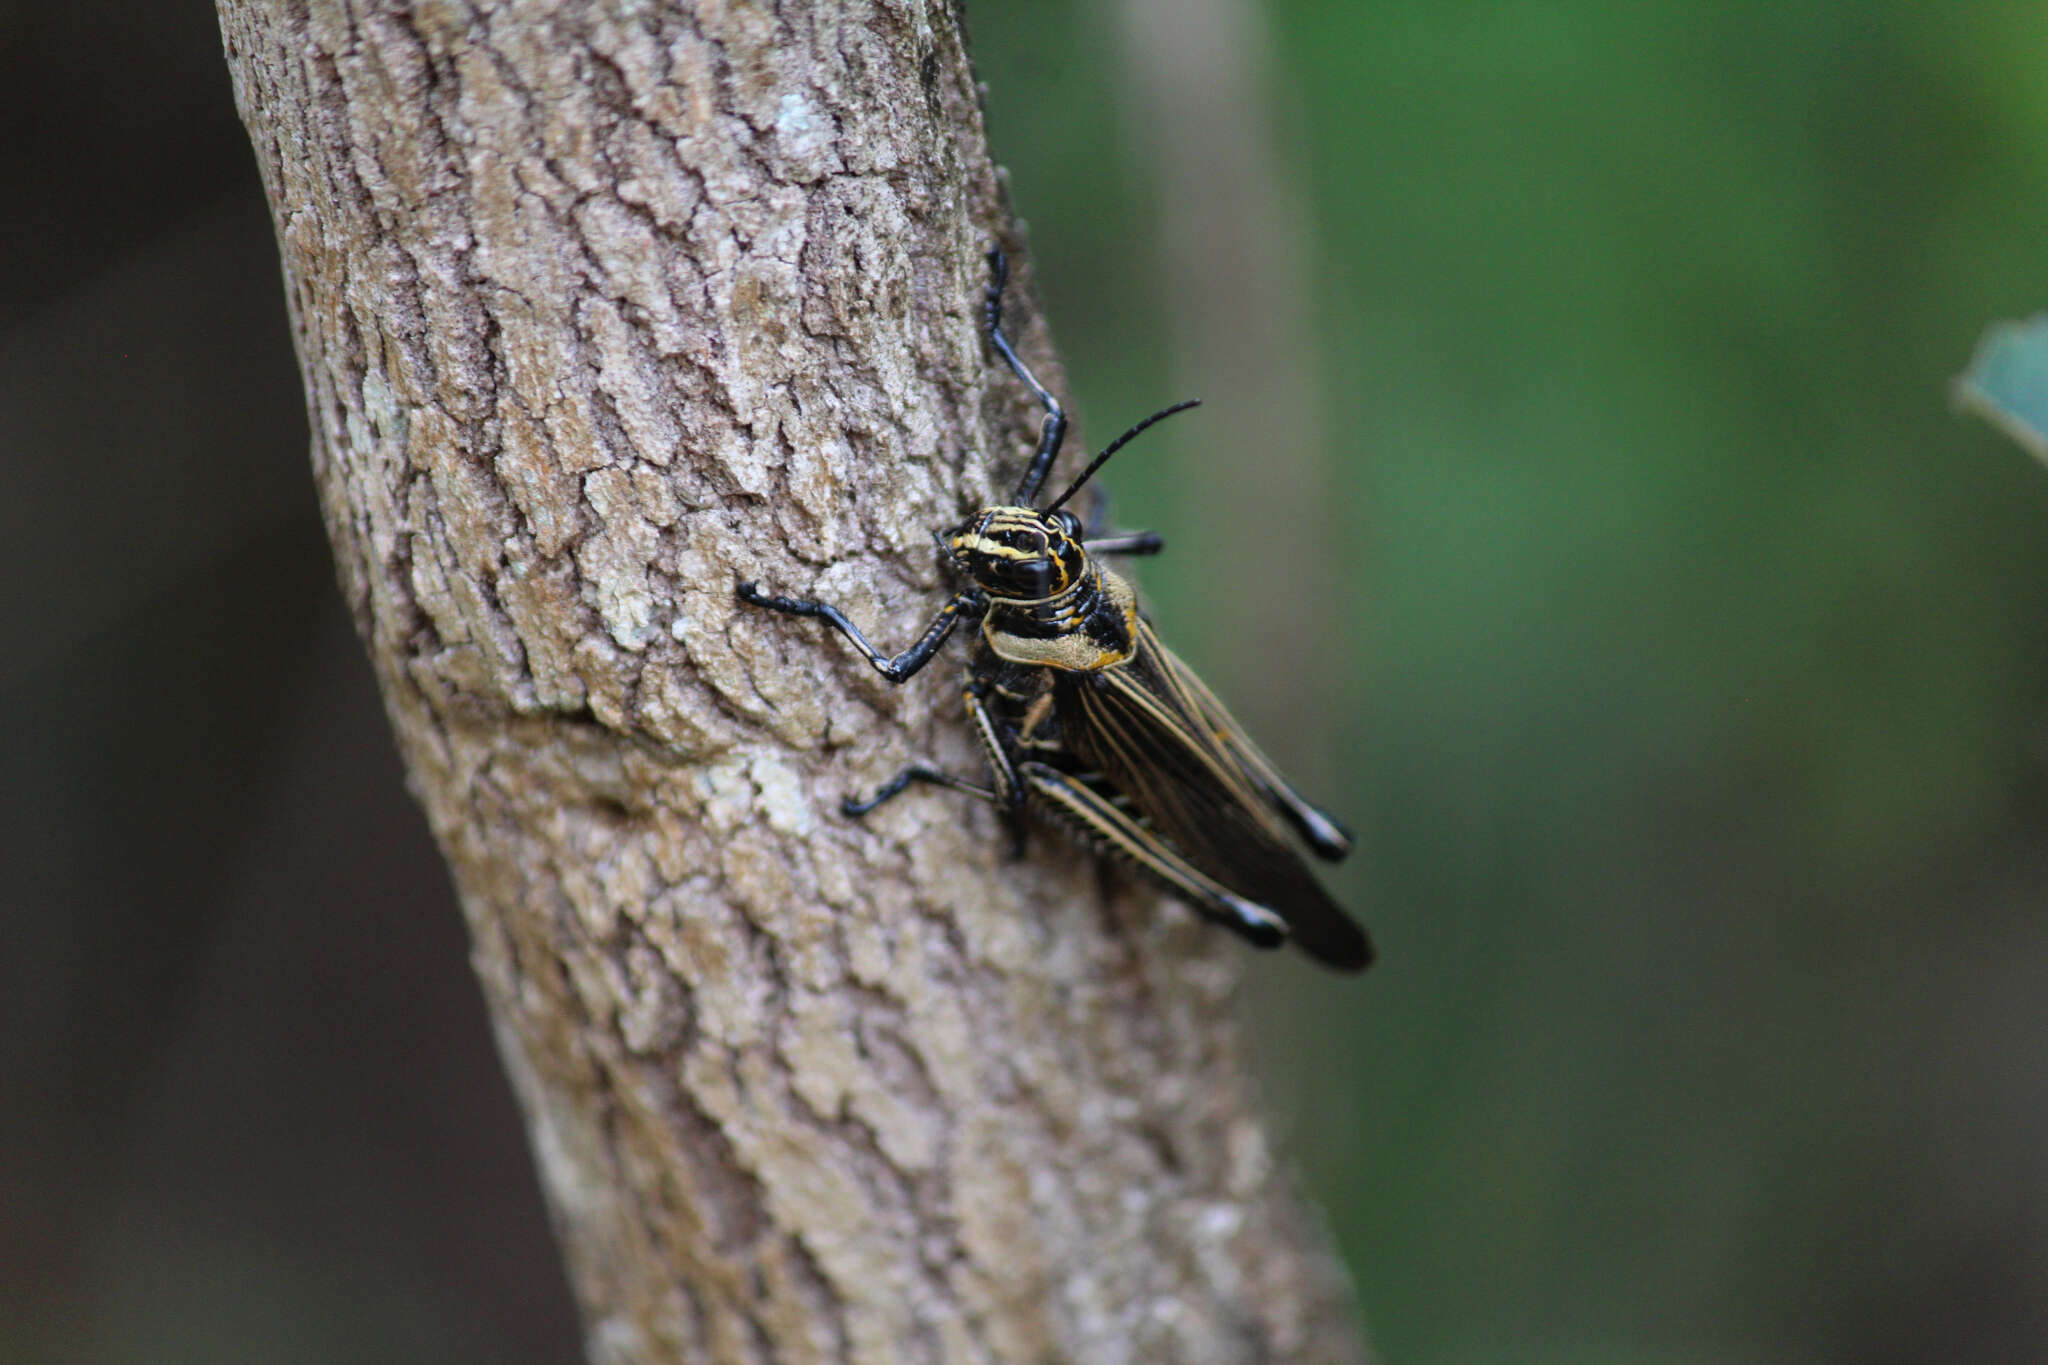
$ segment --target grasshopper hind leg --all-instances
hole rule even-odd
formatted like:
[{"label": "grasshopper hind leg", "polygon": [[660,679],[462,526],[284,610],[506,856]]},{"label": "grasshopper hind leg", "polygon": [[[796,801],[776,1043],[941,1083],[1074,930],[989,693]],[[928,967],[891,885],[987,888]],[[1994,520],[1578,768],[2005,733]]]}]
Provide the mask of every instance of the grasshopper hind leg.
[{"label": "grasshopper hind leg", "polygon": [[1203,916],[1235,932],[1255,946],[1270,949],[1283,945],[1290,935],[1286,921],[1272,910],[1234,893],[1199,870],[1112,799],[1070,775],[1042,763],[1028,761],[1018,765],[1018,773],[1038,808],[1055,817],[1087,843],[1129,864]]}]

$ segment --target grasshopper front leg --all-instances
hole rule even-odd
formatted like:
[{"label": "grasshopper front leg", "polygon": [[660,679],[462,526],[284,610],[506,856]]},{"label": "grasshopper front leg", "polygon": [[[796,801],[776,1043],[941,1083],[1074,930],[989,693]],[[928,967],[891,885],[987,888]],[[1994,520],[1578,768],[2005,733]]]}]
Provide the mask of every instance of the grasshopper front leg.
[{"label": "grasshopper front leg", "polygon": [[737,597],[748,604],[787,614],[818,618],[835,628],[888,680],[898,684],[916,674],[933,658],[962,619],[975,620],[987,611],[987,600],[979,591],[970,589],[955,596],[940,611],[913,646],[892,657],[877,649],[843,613],[829,604],[813,600],[784,597],[763,593],[754,582],[740,582],[736,588]]},{"label": "grasshopper front leg", "polygon": [[1163,539],[1155,532],[1137,532],[1120,534],[1084,541],[1084,548],[1090,555],[1103,554],[1148,555],[1160,553],[1163,549]]}]

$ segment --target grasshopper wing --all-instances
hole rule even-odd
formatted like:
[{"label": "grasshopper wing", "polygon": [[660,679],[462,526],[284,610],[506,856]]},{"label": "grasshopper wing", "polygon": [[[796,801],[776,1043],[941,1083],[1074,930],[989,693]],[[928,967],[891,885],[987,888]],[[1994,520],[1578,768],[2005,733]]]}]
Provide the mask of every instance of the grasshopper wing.
[{"label": "grasshopper wing", "polygon": [[[1348,836],[1291,792],[1205,688],[1141,625],[1137,651],[1127,664],[1097,672],[1061,674],[1055,687],[1067,745],[1129,803],[1150,830],[1213,880],[1285,919],[1291,935],[1311,956],[1340,971],[1360,971],[1371,963],[1374,951],[1364,930],[1333,900],[1309,871],[1289,832],[1297,828],[1321,851]],[[1318,844],[1315,824],[1305,829],[1297,810],[1307,810],[1334,831]]]}]

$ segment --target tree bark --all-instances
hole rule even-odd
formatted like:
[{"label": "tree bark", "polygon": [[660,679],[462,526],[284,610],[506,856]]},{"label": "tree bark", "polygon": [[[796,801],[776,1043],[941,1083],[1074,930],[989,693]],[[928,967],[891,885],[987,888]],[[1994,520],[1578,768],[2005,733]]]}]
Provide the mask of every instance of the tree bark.
[{"label": "tree bark", "polygon": [[[987,246],[1015,240],[984,134],[959,12],[917,0],[465,3],[461,0],[218,0],[235,89],[270,194],[309,405],[313,462],[340,571],[419,799],[450,865],[473,936],[474,956],[598,1361],[1337,1361],[1357,1358],[1344,1282],[1274,1163],[1242,1072],[1234,1000],[1240,947],[1041,833],[1029,859],[1008,861],[992,814],[944,792],[913,794],[856,825],[835,808],[915,756],[974,770],[951,678],[890,688],[819,628],[736,605],[736,578],[835,600],[880,641],[907,642],[941,597],[928,534],[1013,481],[1036,422],[1028,397],[986,353],[979,320]],[[1027,353],[1056,376],[1024,280],[1012,296]]]}]

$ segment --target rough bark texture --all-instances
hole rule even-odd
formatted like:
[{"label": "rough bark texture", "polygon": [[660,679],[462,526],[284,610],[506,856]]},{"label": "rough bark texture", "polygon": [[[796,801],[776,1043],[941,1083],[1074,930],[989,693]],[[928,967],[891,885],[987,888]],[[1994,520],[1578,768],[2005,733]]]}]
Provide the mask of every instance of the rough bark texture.
[{"label": "rough bark texture", "polygon": [[1009,231],[956,11],[911,0],[819,0],[810,4],[219,0],[226,51],[274,210],[311,416],[314,461],[344,588],[373,657],[416,793],[450,862],[597,1361],[1337,1361],[1356,1357],[1342,1282],[1276,1171],[1241,1072],[1233,1003],[1239,947],[1042,835],[1030,860],[1007,862],[991,815],[946,793],[913,794],[860,825],[836,817],[836,801],[917,755],[973,769],[950,668],[891,689],[816,627],[736,606],[736,577],[837,600],[882,642],[905,642],[940,598],[928,533],[1012,479],[1035,422],[1026,394],[987,358],[978,322],[986,246]]}]

